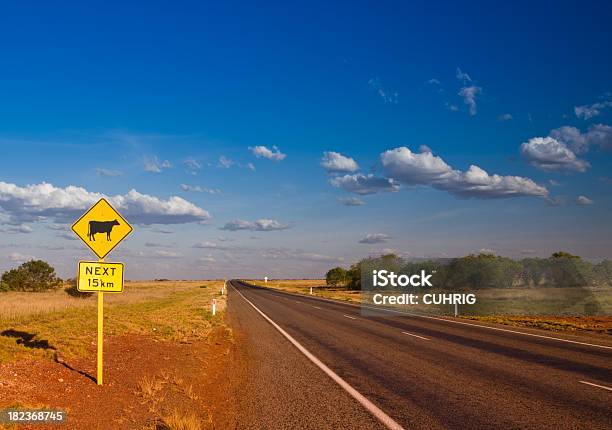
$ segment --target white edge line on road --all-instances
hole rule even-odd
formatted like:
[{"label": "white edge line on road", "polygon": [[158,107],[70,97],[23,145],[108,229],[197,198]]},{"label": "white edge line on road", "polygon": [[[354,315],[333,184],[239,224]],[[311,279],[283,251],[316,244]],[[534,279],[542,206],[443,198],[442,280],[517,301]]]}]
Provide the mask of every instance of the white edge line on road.
[{"label": "white edge line on road", "polygon": [[[379,307],[374,307],[361,304],[347,303],[321,297],[310,296],[311,299],[321,300],[341,305],[346,305],[356,307],[361,307],[386,312],[396,313],[408,316],[418,317],[427,319],[431,319],[445,322],[464,325],[486,329],[499,331],[517,334],[534,337],[554,340],[569,343],[594,347],[599,348],[612,350],[612,346],[608,346],[560,338],[549,336],[523,332],[519,331],[465,322],[430,316],[411,313]],[[262,287],[265,289],[272,291],[290,295],[297,296],[298,294],[288,292],[280,290],[275,290],[268,287]],[[298,296],[307,297],[302,295]]]},{"label": "white edge line on road", "polygon": [[427,338],[422,336],[407,332],[403,331],[402,330],[402,334],[403,334],[419,338],[425,340],[430,340]]},{"label": "white edge line on road", "polygon": [[344,317],[354,320],[358,319],[355,317],[344,314],[343,315]]},{"label": "white edge line on road", "polygon": [[235,291],[263,317],[267,321],[275,328],[301,352],[312,362],[331,378],[335,382],[339,385],[350,395],[356,400],[375,417],[388,428],[394,430],[404,430],[402,426],[394,420],[369,400],[323,363],[315,356],[304,347],[270,318],[243,295],[240,291],[230,284]]},{"label": "white edge line on road", "polygon": [[585,381],[579,381],[580,383],[596,387],[611,391],[612,391],[612,387],[609,387],[593,383]]},{"label": "white edge line on road", "polygon": [[317,306],[311,305],[312,307],[320,310],[323,309]]}]

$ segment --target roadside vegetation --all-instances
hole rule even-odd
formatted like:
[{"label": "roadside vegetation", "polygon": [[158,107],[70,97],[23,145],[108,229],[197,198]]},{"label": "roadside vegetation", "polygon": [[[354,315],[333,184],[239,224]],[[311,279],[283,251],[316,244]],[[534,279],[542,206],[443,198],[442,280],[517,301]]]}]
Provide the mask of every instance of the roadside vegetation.
[{"label": "roadside vegetation", "polygon": [[612,317],[608,316],[594,317],[580,317],[564,316],[560,317],[552,316],[484,316],[468,315],[463,318],[488,323],[494,323],[521,327],[536,328],[554,331],[585,332],[612,335]]},{"label": "roadside vegetation", "polygon": [[[0,298],[0,408],[16,402],[44,398],[47,404],[68,409],[74,423],[88,429],[96,418],[91,409],[135,424],[129,428],[195,430],[213,428],[214,397],[223,394],[214,390],[223,365],[231,335],[224,322],[226,296],[220,294],[224,281],[174,281],[170,280],[126,282],[123,293],[104,295],[104,319],[105,345],[105,364],[107,380],[102,391],[94,382],[96,353],[97,315],[97,295],[77,292],[75,279],[61,281],[51,266],[41,261],[30,261],[3,274]],[[86,410],[71,409],[76,397],[88,403]],[[214,317],[211,312],[212,299],[217,300],[217,311]],[[116,398],[111,405],[103,401],[111,393]],[[53,392],[58,389],[66,395],[55,400]]]},{"label": "roadside vegetation", "polygon": [[[171,281],[162,283],[146,282],[127,282],[123,294],[105,294],[105,333],[109,335],[140,334],[162,339],[183,342],[199,338],[205,338],[214,326],[223,323],[223,313],[225,305],[225,296],[221,296],[220,291],[223,281]],[[71,288],[63,283],[59,288],[37,293],[17,291],[0,293],[0,363],[29,357],[83,356],[95,341],[97,322],[97,303],[95,295],[82,298],[69,295],[60,287]],[[6,335],[15,332],[33,335],[29,342],[46,341],[53,349],[31,348],[21,339]],[[212,318],[211,303],[213,298],[217,299],[217,315]]]},{"label": "roadside vegetation", "polygon": [[41,260],[32,260],[22,264],[18,267],[10,270],[2,274],[0,278],[0,292],[12,291],[37,292],[52,290],[60,286],[62,282],[55,274],[55,269],[47,263]]},{"label": "roadside vegetation", "polygon": [[517,260],[485,253],[450,259],[407,260],[392,254],[363,259],[346,269],[339,267],[331,268],[326,275],[326,284],[333,287],[344,287],[349,290],[361,290],[362,272],[372,273],[370,268],[385,269],[400,274],[415,274],[423,270],[433,274],[431,282],[438,288],[451,290],[523,287],[547,287],[560,288],[612,286],[612,261],[604,260],[595,264],[569,253],[560,251],[554,253],[548,258],[528,258]]},{"label": "roadside vegetation", "polygon": [[[83,356],[95,340],[97,323],[97,303],[95,294],[78,292],[74,278],[65,282],[58,278],[53,267],[41,260],[32,260],[6,272],[1,276],[2,288],[0,295],[0,363],[31,357]],[[226,297],[219,293],[224,281],[147,281],[141,282],[126,282],[124,293],[115,294],[105,293],[105,334],[110,335],[139,334],[181,342],[198,338],[205,338],[215,325],[222,324]],[[217,316],[212,318],[211,305],[213,298],[217,299]],[[31,345],[44,345],[50,348],[32,348]]]},{"label": "roadside vegetation", "polygon": [[[527,258],[519,260],[488,254],[480,254],[451,259],[407,260],[392,254],[363,259],[347,268],[335,267],[328,271],[325,280],[270,280],[266,283],[260,280],[248,281],[254,284],[300,294],[310,294],[311,288],[314,295],[326,298],[359,303],[368,301],[368,288],[362,289],[362,279],[371,279],[373,269],[385,269],[400,274],[418,274],[423,270],[433,274],[431,281],[433,285],[427,292],[436,293],[475,293],[477,298],[476,305],[459,305],[458,309],[459,317],[488,322],[561,331],[586,331],[604,334],[612,334],[612,262],[608,260],[592,263],[572,254],[559,251],[546,258]],[[454,305],[421,305],[411,305],[410,312],[433,315],[450,316],[454,314]],[[408,291],[404,292],[424,293],[425,289]]]},{"label": "roadside vegetation", "polygon": [[271,288],[293,293],[309,295],[311,287],[314,295],[321,297],[336,300],[359,303],[361,300],[361,291],[349,290],[342,286],[333,286],[327,285],[325,279],[284,280],[270,279],[266,282],[257,279],[245,280],[251,284],[259,286]]},{"label": "roadside vegetation", "polygon": [[[372,287],[372,271],[382,269],[405,275],[419,274],[423,270],[428,274],[432,274],[430,281],[434,287],[415,289],[400,287],[394,289],[399,293],[476,293],[477,304],[460,306],[458,314],[475,316],[508,315],[600,316],[612,314],[612,262],[604,260],[595,264],[565,252],[555,252],[548,258],[529,258],[517,260],[490,254],[470,255],[458,258],[433,260],[407,260],[391,254],[361,260],[346,270],[337,266],[326,273],[326,284],[336,289],[344,288],[348,291],[362,291],[361,299],[367,302],[375,291],[382,289],[390,291],[394,288]],[[421,305],[411,305],[411,311],[432,314],[454,314],[454,305]]]}]

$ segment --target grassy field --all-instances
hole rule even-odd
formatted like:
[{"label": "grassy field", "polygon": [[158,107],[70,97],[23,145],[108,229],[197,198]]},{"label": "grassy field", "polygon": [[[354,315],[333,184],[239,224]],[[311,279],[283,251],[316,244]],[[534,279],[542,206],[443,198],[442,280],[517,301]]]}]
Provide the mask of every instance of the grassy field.
[{"label": "grassy field", "polygon": [[[477,305],[459,305],[459,313],[462,318],[516,326],[533,327],[556,331],[587,331],[599,333],[612,334],[612,288],[598,287],[600,288],[517,288],[476,290]],[[311,287],[315,296],[356,303],[361,303],[366,297],[358,291],[348,291],[341,288],[326,287],[325,280],[320,280],[270,280],[266,283],[262,280],[247,280],[248,283],[300,294],[310,294]],[[411,306],[410,311],[424,314],[450,316],[454,310],[451,305],[439,306]]]},{"label": "grassy field", "polygon": [[262,280],[253,279],[244,281],[252,284],[299,294],[310,294],[310,288],[312,287],[315,296],[338,300],[359,303],[361,302],[361,291],[348,291],[342,288],[337,288],[327,287],[325,279],[314,280],[310,279],[306,280],[268,280],[267,283]]},{"label": "grassy field", "polygon": [[[224,281],[169,281],[165,282],[127,282],[123,294],[105,294],[105,335],[143,334],[164,339],[183,342],[193,338],[205,338],[215,325],[222,324],[226,298],[219,293]],[[0,363],[30,357],[81,356],[96,339],[97,315],[97,299],[95,295],[87,298],[75,298],[66,294],[63,289],[41,293],[24,293],[12,292],[0,293]],[[212,298],[217,298],[217,314],[214,318],[211,313]]]}]

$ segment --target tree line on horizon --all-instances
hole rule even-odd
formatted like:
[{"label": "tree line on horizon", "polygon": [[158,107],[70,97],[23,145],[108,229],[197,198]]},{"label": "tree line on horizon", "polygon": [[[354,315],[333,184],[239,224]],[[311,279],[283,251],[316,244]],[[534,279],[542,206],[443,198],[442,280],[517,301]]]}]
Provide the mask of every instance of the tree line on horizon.
[{"label": "tree line on horizon", "polygon": [[326,275],[327,286],[345,288],[349,290],[361,290],[362,276],[372,276],[372,269],[393,271],[398,274],[417,274],[424,270],[428,273],[433,273],[431,281],[435,288],[452,289],[510,288],[515,287],[561,287],[612,286],[612,261],[606,259],[596,264],[584,260],[580,257],[560,250],[547,258],[527,258],[516,260],[506,257],[483,253],[443,260],[434,259],[419,261],[410,261],[394,254],[365,258],[347,268],[335,267],[329,270]]}]

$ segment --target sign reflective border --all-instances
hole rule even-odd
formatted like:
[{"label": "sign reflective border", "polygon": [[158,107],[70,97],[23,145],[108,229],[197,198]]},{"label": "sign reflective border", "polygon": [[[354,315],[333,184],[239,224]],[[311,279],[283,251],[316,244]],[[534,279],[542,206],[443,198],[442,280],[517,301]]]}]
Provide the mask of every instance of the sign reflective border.
[{"label": "sign reflective border", "polygon": [[124,268],[123,263],[112,263],[92,261],[80,261],[78,265],[77,290],[83,292],[109,292],[118,293],[123,292],[124,276]]}]

